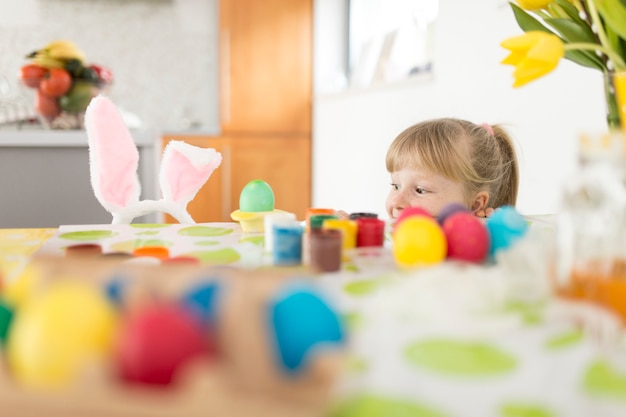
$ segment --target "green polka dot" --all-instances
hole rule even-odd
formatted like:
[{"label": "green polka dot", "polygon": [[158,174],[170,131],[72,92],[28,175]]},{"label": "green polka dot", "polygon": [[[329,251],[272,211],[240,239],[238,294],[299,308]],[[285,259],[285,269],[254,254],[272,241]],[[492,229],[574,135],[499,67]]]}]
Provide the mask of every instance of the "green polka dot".
[{"label": "green polka dot", "polygon": [[258,246],[264,246],[264,236],[249,236],[251,237],[246,237],[243,238],[238,242],[243,243],[248,242],[254,244]]},{"label": "green polka dot", "polygon": [[161,232],[157,231],[146,231],[137,233],[135,234],[139,236],[150,235],[157,235]]},{"label": "green polka dot", "polygon": [[508,354],[496,348],[483,343],[477,343],[440,339],[432,339],[423,341],[410,345],[405,352],[407,358],[410,363],[418,367],[445,374],[459,376],[491,376],[512,371],[517,365],[515,358]]},{"label": "green polka dot", "polygon": [[140,229],[145,228],[164,228],[172,226],[172,224],[153,224],[145,223],[147,224],[142,223],[138,223],[136,224],[132,224],[130,225],[131,227]]},{"label": "green polka dot", "polygon": [[344,402],[331,412],[331,417],[450,417],[430,407],[419,403],[415,401],[410,401],[393,399],[372,395],[363,395]]},{"label": "green polka dot", "polygon": [[584,380],[584,384],[585,390],[592,394],[611,397],[625,401],[626,401],[626,373],[619,373],[612,369],[609,364],[603,361],[597,361],[590,366],[585,375]]},{"label": "green polka dot", "polygon": [[117,252],[132,252],[136,245],[137,239],[132,239],[134,240],[128,240],[114,243],[110,245],[111,250]]},{"label": "green polka dot", "polygon": [[227,248],[214,251],[196,251],[184,254],[182,256],[188,256],[193,257],[198,259],[202,262],[216,264],[228,264],[233,263],[239,260],[240,256],[238,252],[230,248]]},{"label": "green polka dot", "polygon": [[170,247],[174,246],[174,243],[170,241],[167,241],[159,239],[137,239],[135,242],[135,247],[144,247],[153,246],[166,247]]},{"label": "green polka dot", "polygon": [[576,329],[561,334],[551,338],[546,341],[545,347],[550,350],[556,350],[569,347],[576,344],[580,343],[583,339],[583,332]]},{"label": "green polka dot", "polygon": [[363,280],[355,281],[347,283],[344,287],[344,291],[349,294],[355,296],[361,296],[370,294],[377,290],[383,280],[379,279],[371,279],[369,280]]},{"label": "green polka dot", "polygon": [[221,242],[217,241],[212,241],[206,240],[208,241],[199,241],[194,243],[194,245],[199,246],[214,246],[219,244]]},{"label": "green polka dot", "polygon": [[85,231],[80,231],[64,233],[59,235],[59,237],[64,239],[78,241],[85,241],[100,240],[113,237],[117,235],[117,233],[112,231],[106,230],[89,230]]},{"label": "green polka dot", "polygon": [[510,404],[505,404],[501,407],[500,412],[501,417],[555,417],[555,414],[542,407],[534,405],[525,404],[521,403],[508,403]]},{"label": "green polka dot", "polygon": [[347,313],[343,315],[344,321],[348,328],[353,329],[354,329],[360,326],[363,322],[363,318],[359,313],[351,312],[352,313]]},{"label": "green polka dot", "polygon": [[348,371],[355,374],[359,374],[365,372],[368,368],[368,364],[366,360],[362,358],[352,356],[348,358],[347,363],[347,367]]},{"label": "green polka dot", "polygon": [[355,273],[360,271],[360,269],[353,263],[348,263],[343,266],[344,271],[355,272]]},{"label": "green polka dot", "polygon": [[540,324],[543,320],[543,315],[545,303],[525,303],[517,301],[512,301],[505,305],[504,310],[506,312],[512,313],[516,313],[522,316],[522,320],[528,325],[533,325]]},{"label": "green polka dot", "polygon": [[222,228],[206,226],[189,226],[191,227],[186,227],[179,230],[178,233],[183,236],[209,237],[214,236],[221,236],[229,234],[233,232],[233,229],[227,228]]}]

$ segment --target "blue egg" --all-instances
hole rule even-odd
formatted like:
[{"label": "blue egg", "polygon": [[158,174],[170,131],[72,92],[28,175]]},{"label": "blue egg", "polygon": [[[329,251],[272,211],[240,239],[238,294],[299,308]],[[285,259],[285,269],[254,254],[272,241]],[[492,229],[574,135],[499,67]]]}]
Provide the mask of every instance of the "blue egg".
[{"label": "blue egg", "polygon": [[271,327],[274,331],[278,359],[284,366],[288,373],[296,373],[301,370],[314,353],[314,348],[320,345],[329,345],[340,346],[344,340],[344,328],[339,316],[316,290],[310,285],[303,283],[292,283],[284,288],[277,296],[270,306],[269,317]]},{"label": "blue egg", "polygon": [[124,296],[125,288],[129,283],[129,277],[122,275],[114,275],[108,279],[105,285],[105,293],[108,299],[117,307],[122,307],[124,303]]},{"label": "blue egg", "polygon": [[215,280],[204,282],[202,282],[191,288],[182,296],[181,300],[182,304],[186,307],[195,315],[202,325],[208,325],[215,326],[217,321],[218,308],[217,307],[217,301],[220,290],[220,284]]},{"label": "blue egg", "polygon": [[528,228],[528,224],[521,214],[519,214],[513,206],[503,206],[495,211],[486,221],[486,223],[491,239],[490,256],[494,256],[498,252],[509,248],[526,234]]},{"label": "blue egg", "polygon": [[450,203],[443,207],[441,211],[437,214],[436,219],[439,224],[443,225],[444,221],[453,214],[460,212],[471,212],[465,205],[458,203]]}]

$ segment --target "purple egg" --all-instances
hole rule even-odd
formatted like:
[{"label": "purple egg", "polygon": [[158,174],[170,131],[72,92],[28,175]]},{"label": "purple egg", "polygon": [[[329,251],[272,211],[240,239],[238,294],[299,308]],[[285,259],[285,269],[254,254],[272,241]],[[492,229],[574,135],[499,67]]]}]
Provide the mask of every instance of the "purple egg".
[{"label": "purple egg", "polygon": [[443,208],[436,217],[438,224],[442,225],[449,216],[458,212],[471,212],[468,208],[462,204],[458,203],[450,203]]}]

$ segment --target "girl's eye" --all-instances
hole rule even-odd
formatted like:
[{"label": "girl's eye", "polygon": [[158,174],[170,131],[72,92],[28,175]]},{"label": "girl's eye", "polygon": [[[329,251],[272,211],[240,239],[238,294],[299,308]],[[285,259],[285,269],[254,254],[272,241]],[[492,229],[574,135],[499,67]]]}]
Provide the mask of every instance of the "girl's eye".
[{"label": "girl's eye", "polygon": [[398,184],[396,184],[392,183],[391,186],[393,190],[397,191],[399,188]]},{"label": "girl's eye", "polygon": [[427,192],[424,188],[418,187],[417,186],[416,191],[419,194],[426,194]]}]

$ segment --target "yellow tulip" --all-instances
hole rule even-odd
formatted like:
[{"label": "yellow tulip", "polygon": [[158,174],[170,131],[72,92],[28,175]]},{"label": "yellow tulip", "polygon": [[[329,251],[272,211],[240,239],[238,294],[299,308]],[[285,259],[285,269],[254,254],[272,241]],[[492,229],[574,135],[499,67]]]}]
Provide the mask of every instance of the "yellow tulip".
[{"label": "yellow tulip", "polygon": [[564,55],[564,45],[560,38],[555,35],[539,31],[529,31],[522,35],[507,39],[500,44],[511,52],[501,63],[515,66],[516,68],[513,73],[515,79],[513,87],[519,87],[552,71],[557,66],[559,61]]},{"label": "yellow tulip", "polygon": [[554,1],[552,0],[516,0],[517,4],[523,9],[533,11],[544,9],[551,3]]}]

